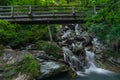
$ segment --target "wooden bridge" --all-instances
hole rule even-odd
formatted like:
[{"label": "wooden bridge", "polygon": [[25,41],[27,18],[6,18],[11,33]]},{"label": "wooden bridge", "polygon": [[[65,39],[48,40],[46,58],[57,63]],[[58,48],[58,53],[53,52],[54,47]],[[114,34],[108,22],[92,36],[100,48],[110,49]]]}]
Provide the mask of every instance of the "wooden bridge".
[{"label": "wooden bridge", "polygon": [[[45,24],[57,24],[61,23],[59,24],[68,23],[81,23],[85,21],[83,19],[86,15],[84,8],[83,10],[81,6],[81,9],[80,6],[45,6],[47,7],[43,6],[36,6],[32,5],[34,6],[0,6],[0,19],[5,20],[7,20],[13,23],[15,22],[16,23],[25,24],[29,23],[28,24],[32,23]],[[88,12],[87,14],[89,14]]]},{"label": "wooden bridge", "polygon": [[[96,13],[96,9],[95,6],[93,10],[91,10],[91,8],[86,9],[86,8],[78,6],[79,5],[73,6],[38,6],[32,5],[34,6],[29,5],[31,6],[0,6],[0,19],[3,20],[7,20],[12,23],[27,24],[62,24],[81,23],[85,22],[84,19],[86,16],[90,16],[95,13]],[[51,42],[52,40],[52,36],[50,28],[50,25],[48,25],[48,29]]]}]

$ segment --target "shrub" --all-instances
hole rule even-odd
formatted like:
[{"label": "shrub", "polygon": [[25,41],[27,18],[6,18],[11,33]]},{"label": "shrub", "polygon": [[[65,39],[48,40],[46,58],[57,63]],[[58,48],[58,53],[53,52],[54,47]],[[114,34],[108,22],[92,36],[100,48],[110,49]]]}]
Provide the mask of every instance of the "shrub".
[{"label": "shrub", "polygon": [[35,59],[31,58],[30,54],[28,53],[24,56],[23,61],[21,67],[21,71],[26,73],[32,76],[33,77],[37,77],[39,74],[39,70],[40,72],[39,67],[40,67],[39,64]]},{"label": "shrub", "polygon": [[[44,40],[48,41],[49,39],[49,35],[48,31],[47,26],[44,26],[44,28],[41,28],[37,27],[34,32],[34,36],[36,41],[40,40]],[[34,27],[35,27],[35,26],[34,25]]]},{"label": "shrub", "polygon": [[46,54],[50,55],[48,56],[53,56],[55,58],[61,58],[62,56],[63,55],[59,53],[62,53],[62,51],[60,47],[54,43],[52,42],[40,41],[36,43],[38,48],[38,49],[43,50],[47,53]]},{"label": "shrub", "polygon": [[[40,40],[43,40],[48,41],[49,39],[49,34],[48,30],[47,25],[25,25],[11,24],[7,21],[3,20],[0,20],[0,44],[12,46],[10,47],[15,48],[19,48],[23,46],[25,46],[30,43],[34,43]],[[54,40],[55,38],[55,36],[57,32],[56,26],[58,25],[51,25],[51,30]]]}]

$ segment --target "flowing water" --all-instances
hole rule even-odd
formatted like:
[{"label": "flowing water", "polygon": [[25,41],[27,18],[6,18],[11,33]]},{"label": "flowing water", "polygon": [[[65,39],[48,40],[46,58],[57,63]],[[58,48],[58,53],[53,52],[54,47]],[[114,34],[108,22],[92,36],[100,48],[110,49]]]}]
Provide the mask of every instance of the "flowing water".
[{"label": "flowing water", "polygon": [[[63,47],[64,55],[64,60],[70,64],[71,68],[73,68],[74,72],[75,70],[77,74],[81,76],[85,76],[91,74],[92,73],[103,74],[107,75],[105,74],[113,74],[115,73],[101,68],[96,67],[94,63],[95,62],[94,59],[94,54],[91,50],[90,52],[87,48],[85,48],[86,58],[86,65],[83,65],[81,62],[78,56],[77,58],[68,48]],[[84,71],[82,71],[79,69],[80,65],[81,63],[82,65],[81,67],[85,68],[84,69]]]}]

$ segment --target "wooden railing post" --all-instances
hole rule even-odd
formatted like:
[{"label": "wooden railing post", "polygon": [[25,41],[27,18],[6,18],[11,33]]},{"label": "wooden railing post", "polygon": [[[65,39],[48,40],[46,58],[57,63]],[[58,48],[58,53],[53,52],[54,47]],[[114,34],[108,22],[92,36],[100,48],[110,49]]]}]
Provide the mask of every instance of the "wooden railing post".
[{"label": "wooden railing post", "polygon": [[92,7],[94,8],[94,14],[97,14],[96,6]]},{"label": "wooden railing post", "polygon": [[72,14],[75,15],[74,5],[73,7],[72,5]]},{"label": "wooden railing post", "polygon": [[29,6],[29,10],[28,15],[31,16],[32,16],[32,6]]},{"label": "wooden railing post", "polygon": [[11,6],[11,17],[14,17],[14,6]]},{"label": "wooden railing post", "polygon": [[52,10],[53,8],[53,17],[55,15],[55,11],[54,13],[55,9],[53,5]]},{"label": "wooden railing post", "polygon": [[48,24],[48,28],[50,40],[52,43],[53,40],[51,31],[50,26],[50,24]]}]

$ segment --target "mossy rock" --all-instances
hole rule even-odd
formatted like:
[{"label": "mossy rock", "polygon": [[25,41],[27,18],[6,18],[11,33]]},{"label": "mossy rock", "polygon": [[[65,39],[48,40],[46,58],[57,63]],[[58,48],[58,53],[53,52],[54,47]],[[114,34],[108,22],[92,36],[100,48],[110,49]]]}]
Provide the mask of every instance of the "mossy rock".
[{"label": "mossy rock", "polygon": [[32,80],[36,77],[40,75],[40,71],[39,73],[40,69],[40,66],[38,62],[37,63],[37,59],[36,61],[33,57],[31,57],[29,53],[25,53],[27,54],[24,56],[22,61],[18,63],[11,64],[7,64],[0,66],[0,70],[2,70],[1,74],[3,75],[1,75],[3,79],[1,80],[12,80],[13,78],[17,78],[18,74],[21,73],[21,75],[24,74],[28,75],[29,77],[30,75],[30,79],[28,80]]},{"label": "mossy rock", "polygon": [[45,51],[48,56],[51,56],[57,59],[59,59],[63,58],[62,50],[57,44],[53,42],[40,41],[35,44],[38,46],[38,49],[43,50]]},{"label": "mossy rock", "polygon": [[40,65],[37,60],[36,60],[30,56],[30,53],[28,53],[24,56],[23,60],[20,65],[22,66],[19,68],[21,72],[27,74],[31,76],[31,78],[34,77],[32,78],[39,76],[40,75],[40,71],[39,68],[40,70]]},{"label": "mossy rock", "polygon": [[17,75],[18,71],[17,70],[18,67],[16,66],[16,62],[15,64],[7,64],[3,65],[0,67],[1,71],[1,76],[2,80],[10,80]]}]

